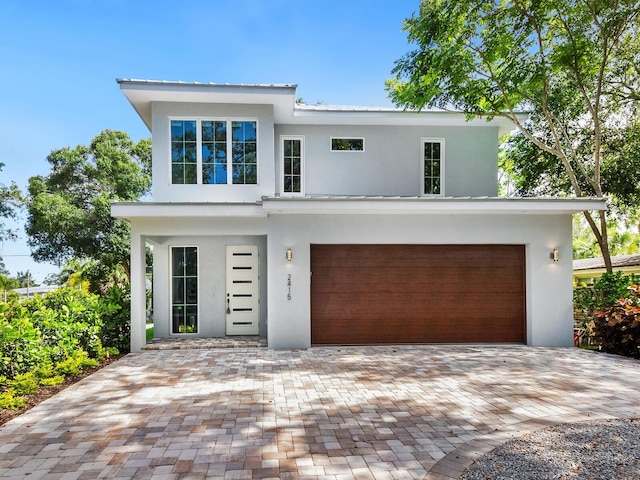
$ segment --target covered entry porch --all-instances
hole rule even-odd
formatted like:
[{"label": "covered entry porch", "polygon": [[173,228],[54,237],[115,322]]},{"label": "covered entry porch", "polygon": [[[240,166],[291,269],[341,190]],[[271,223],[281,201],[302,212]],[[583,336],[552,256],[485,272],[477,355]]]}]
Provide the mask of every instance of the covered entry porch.
[{"label": "covered entry porch", "polygon": [[113,205],[114,215],[129,219],[131,227],[131,352],[140,352],[146,345],[146,249],[152,250],[153,264],[152,285],[154,338],[172,340],[177,345],[179,339],[192,339],[197,342],[209,338],[249,336],[266,341],[267,331],[267,237],[264,215],[256,205],[244,205],[226,206],[206,204],[195,205],[175,204],[140,204]]}]

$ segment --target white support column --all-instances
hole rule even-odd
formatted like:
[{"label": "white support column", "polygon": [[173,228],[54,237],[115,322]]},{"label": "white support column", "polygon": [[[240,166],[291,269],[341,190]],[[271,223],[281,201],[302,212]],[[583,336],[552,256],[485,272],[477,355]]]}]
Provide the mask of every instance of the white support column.
[{"label": "white support column", "polygon": [[144,237],[132,225],[131,232],[131,264],[130,268],[131,280],[131,352],[140,352],[142,348],[146,343],[146,296],[145,273],[146,267],[145,256],[146,254]]}]

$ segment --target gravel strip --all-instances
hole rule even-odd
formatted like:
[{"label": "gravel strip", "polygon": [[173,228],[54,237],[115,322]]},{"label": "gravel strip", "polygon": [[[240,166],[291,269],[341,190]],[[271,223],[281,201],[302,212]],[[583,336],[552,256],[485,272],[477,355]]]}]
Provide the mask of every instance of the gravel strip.
[{"label": "gravel strip", "polygon": [[573,479],[614,480],[640,479],[640,419],[625,420],[593,421],[572,424],[564,424],[529,433],[507,442],[474,462],[461,476],[460,480],[525,480],[529,479],[544,480]]}]

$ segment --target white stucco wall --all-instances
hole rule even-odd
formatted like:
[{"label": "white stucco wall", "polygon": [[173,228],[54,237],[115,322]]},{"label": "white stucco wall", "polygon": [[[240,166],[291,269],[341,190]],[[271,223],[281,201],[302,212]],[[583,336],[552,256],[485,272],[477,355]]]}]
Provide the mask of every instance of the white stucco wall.
[{"label": "white stucco wall", "polygon": [[[275,189],[273,105],[241,105],[185,103],[163,103],[155,102],[152,106],[153,117],[152,150],[153,199],[157,202],[180,202],[184,201],[203,202],[255,202],[265,195],[272,195]],[[258,185],[171,185],[170,123],[171,119],[212,119],[257,120],[257,131]]]},{"label": "white stucco wall", "polygon": [[[526,246],[527,310],[527,344],[541,346],[569,346],[573,344],[573,332],[571,270],[571,220],[569,215],[376,215],[272,215],[269,219],[268,255],[270,259],[268,275],[269,289],[269,314],[268,339],[270,348],[305,348],[310,346],[310,244],[348,243],[471,244],[520,244]],[[286,280],[288,274],[292,275],[292,300],[286,300]],[[556,246],[560,252],[560,262],[554,263],[548,256]],[[288,265],[283,254],[289,246],[293,252],[293,261]]]},{"label": "white stucco wall", "polygon": [[[497,196],[497,155],[498,133],[497,127],[375,126],[340,125],[275,125],[276,166],[276,188],[282,193],[281,166],[281,136],[293,135],[304,136],[305,154],[305,195],[366,195],[417,196],[421,194],[422,184],[421,138],[444,138],[445,181],[444,196]],[[364,138],[365,148],[363,152],[331,152],[330,147],[330,137]]]},{"label": "white stucco wall", "polygon": [[[202,319],[199,332],[203,336],[224,336],[225,244],[258,244],[260,249],[261,335],[267,334],[269,348],[308,348],[310,344],[310,245],[347,243],[362,244],[511,244],[526,245],[526,292],[527,344],[539,346],[569,346],[573,345],[571,218],[569,214],[534,215],[530,214],[297,214],[293,215],[271,214],[265,218],[173,218],[160,221],[149,218],[133,220],[134,249],[144,258],[140,242],[148,241],[154,245],[154,305],[157,336],[169,335],[169,247],[173,245],[198,245],[201,264],[200,292]],[[144,292],[143,274],[132,271],[132,287]],[[143,318],[145,305],[141,302],[133,302],[131,314]],[[134,319],[134,341],[144,345],[143,331]],[[555,247],[560,250],[560,262],[554,263],[548,256]],[[292,249],[293,261],[289,264],[284,256],[288,247]],[[288,275],[291,275],[291,299],[286,298],[289,292]],[[144,271],[141,261],[133,266]]]}]

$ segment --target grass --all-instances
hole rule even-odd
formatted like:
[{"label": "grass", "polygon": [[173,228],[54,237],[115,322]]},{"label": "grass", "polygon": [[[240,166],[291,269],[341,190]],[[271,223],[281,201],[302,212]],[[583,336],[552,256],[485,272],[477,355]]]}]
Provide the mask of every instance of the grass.
[{"label": "grass", "polygon": [[152,340],[154,336],[154,328],[152,327],[153,328],[148,328],[146,331],[146,342],[148,342]]}]

